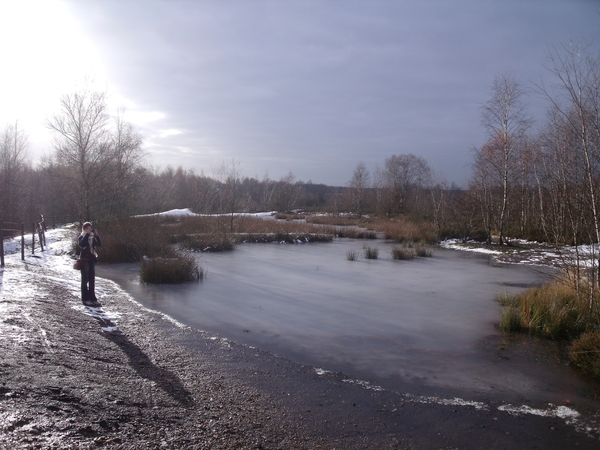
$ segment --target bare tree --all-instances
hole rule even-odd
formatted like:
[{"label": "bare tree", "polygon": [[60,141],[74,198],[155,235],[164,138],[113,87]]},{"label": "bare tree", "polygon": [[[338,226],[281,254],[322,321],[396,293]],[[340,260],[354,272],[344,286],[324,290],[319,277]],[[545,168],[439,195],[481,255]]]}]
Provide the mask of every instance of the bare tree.
[{"label": "bare tree", "polygon": [[502,75],[494,79],[491,90],[491,98],[482,108],[481,114],[482,122],[488,133],[489,140],[482,148],[477,158],[479,165],[487,170],[487,176],[497,178],[501,192],[497,222],[499,234],[499,243],[503,244],[506,220],[509,205],[512,176],[516,175],[520,146],[531,121],[526,113],[525,92],[515,78],[509,75]]},{"label": "bare tree", "polygon": [[357,165],[355,169],[351,180],[349,184],[350,190],[352,210],[359,217],[363,215],[366,192],[369,186],[369,181],[370,175],[365,163],[361,161]]},{"label": "bare tree", "polygon": [[3,218],[8,221],[17,221],[17,206],[19,202],[18,194],[21,189],[21,185],[22,179],[21,175],[26,165],[28,144],[28,137],[26,133],[20,129],[17,121],[14,125],[7,125],[0,133],[0,190],[2,194],[2,209],[0,213]]},{"label": "bare tree", "polygon": [[386,195],[384,170],[378,165],[376,165],[373,178],[373,186],[372,186],[375,191],[375,196],[376,210],[377,214],[381,214],[385,208],[385,199]]},{"label": "bare tree", "polygon": [[60,101],[60,112],[47,121],[47,126],[54,134],[55,164],[64,169],[61,176],[72,182],[79,196],[79,213],[81,218],[91,218],[90,202],[93,192],[98,187],[105,170],[110,161],[109,152],[109,140],[108,129],[109,115],[107,111],[107,105],[106,92],[80,91],[75,93],[64,95]]},{"label": "bare tree", "polygon": [[276,199],[276,205],[279,210],[286,212],[292,211],[295,205],[301,190],[301,183],[296,181],[295,175],[290,171],[287,175],[281,178],[277,184],[274,194]]},{"label": "bare tree", "polygon": [[123,116],[124,110],[120,109],[114,120],[114,131],[110,136],[109,144],[110,144],[109,152],[110,160],[103,178],[103,186],[106,188],[108,196],[108,203],[107,210],[109,216],[122,210],[119,206],[123,207],[122,202],[127,199],[135,197],[132,191],[138,181],[138,176],[135,176],[136,171],[145,156],[142,150],[142,138],[138,131],[129,123],[125,121]]},{"label": "bare tree", "polygon": [[241,171],[239,161],[232,159],[232,160],[222,162],[216,172],[217,178],[221,184],[219,194],[220,213],[223,214],[227,212],[230,216],[230,230],[233,231],[235,214],[238,203],[239,197],[238,187],[240,183]]},{"label": "bare tree", "polygon": [[428,182],[427,182],[431,197],[431,209],[433,220],[437,230],[437,236],[440,240],[442,236],[442,231],[445,226],[448,213],[449,192],[450,188],[447,182],[440,176],[435,176],[433,172],[431,172]]},{"label": "bare tree", "polygon": [[389,213],[402,211],[406,210],[411,196],[418,196],[424,185],[430,177],[431,170],[425,159],[411,154],[401,154],[399,155],[393,155],[386,159],[382,175],[388,192],[388,202],[387,209]]},{"label": "bare tree", "polygon": [[259,198],[259,206],[264,209],[271,209],[272,200],[276,187],[276,182],[270,179],[267,172],[265,173],[260,183],[261,187]]},{"label": "bare tree", "polygon": [[71,191],[77,199],[77,208],[80,218],[91,218],[93,213],[112,214],[118,202],[117,198],[123,199],[128,195],[127,188],[132,185],[130,177],[143,157],[141,146],[143,140],[134,128],[123,120],[122,113],[118,115],[112,124],[108,108],[106,92],[83,90],[64,95],[60,99],[60,111],[47,121],[47,126],[54,134],[54,152],[48,165],[53,168],[56,175],[69,185]]}]

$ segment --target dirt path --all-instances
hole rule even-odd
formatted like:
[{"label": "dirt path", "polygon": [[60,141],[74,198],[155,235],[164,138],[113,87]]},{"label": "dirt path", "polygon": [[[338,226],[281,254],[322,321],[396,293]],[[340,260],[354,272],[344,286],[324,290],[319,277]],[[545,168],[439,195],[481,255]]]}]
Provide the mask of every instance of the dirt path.
[{"label": "dirt path", "polygon": [[88,309],[79,304],[76,275],[60,273],[30,258],[26,263],[10,260],[0,284],[0,448],[95,448],[138,449],[157,448],[225,449],[267,448],[271,449],[498,448],[599,448],[598,434],[574,426],[568,410],[551,417],[503,412],[496,405],[462,404],[457,401],[431,401],[406,394],[384,391],[334,373],[323,373],[251,347],[240,345],[181,325],[160,314],[141,307],[110,281],[99,280],[103,310]]}]

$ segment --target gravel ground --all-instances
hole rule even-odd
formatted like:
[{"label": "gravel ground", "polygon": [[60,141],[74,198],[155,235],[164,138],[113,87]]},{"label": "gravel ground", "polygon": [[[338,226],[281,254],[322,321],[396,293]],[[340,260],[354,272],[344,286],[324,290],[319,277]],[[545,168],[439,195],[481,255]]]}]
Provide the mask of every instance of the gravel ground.
[{"label": "gravel ground", "polygon": [[98,280],[103,309],[83,308],[78,299],[78,272],[54,269],[31,256],[24,262],[11,258],[1,279],[0,294],[0,449],[26,448],[197,449],[374,449],[397,448],[600,448],[596,433],[571,427],[567,418],[505,413],[490,405],[429,402],[411,395],[386,391],[349,379],[338,373],[325,373],[263,351],[183,326],[165,316],[141,307],[109,280]]},{"label": "gravel ground", "polygon": [[[71,286],[55,280],[41,267],[25,266],[25,275],[15,266],[7,266],[0,294],[1,329],[0,351],[2,355],[0,367],[0,439],[2,448],[84,448],[102,446],[113,448],[314,448],[322,445],[304,436],[302,427],[287,419],[276,399],[243,382],[219,360],[231,353],[231,344],[179,326],[116,295],[103,295],[104,313],[80,306]],[[178,340],[195,341],[200,349],[177,343]],[[104,291],[112,290],[109,284]]]}]

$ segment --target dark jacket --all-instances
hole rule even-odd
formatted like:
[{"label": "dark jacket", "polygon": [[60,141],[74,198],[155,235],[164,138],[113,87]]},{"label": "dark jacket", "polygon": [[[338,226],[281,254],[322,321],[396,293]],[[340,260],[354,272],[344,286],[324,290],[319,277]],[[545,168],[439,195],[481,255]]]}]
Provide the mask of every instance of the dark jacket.
[{"label": "dark jacket", "polygon": [[[96,261],[96,257],[92,251],[89,244],[89,239],[90,233],[86,233],[80,235],[78,239],[78,244],[81,250],[80,259],[91,260]],[[100,247],[102,244],[100,236],[95,236],[93,240],[93,247]]]}]

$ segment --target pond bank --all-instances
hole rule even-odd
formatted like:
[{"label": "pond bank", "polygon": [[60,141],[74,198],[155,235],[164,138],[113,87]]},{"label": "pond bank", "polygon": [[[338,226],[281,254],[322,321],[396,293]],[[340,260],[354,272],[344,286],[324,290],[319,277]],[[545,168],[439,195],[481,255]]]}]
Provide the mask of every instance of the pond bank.
[{"label": "pond bank", "polygon": [[324,373],[259,350],[185,327],[168,317],[141,307],[111,282],[99,279],[104,314],[91,315],[94,311],[78,304],[77,279],[70,274],[49,269],[30,257],[25,263],[15,262],[8,264],[0,287],[2,376],[0,411],[0,448],[191,448],[354,449],[381,448],[516,448],[524,445],[542,448],[597,448],[598,440],[577,429],[567,407],[551,416],[502,411],[498,405],[462,404],[458,401],[438,401],[382,390],[347,379],[342,374]]},{"label": "pond bank", "polygon": [[382,389],[359,380],[296,363],[261,350],[187,327],[163,314],[144,308],[114,283],[104,279],[98,280],[98,290],[103,306],[102,311],[85,308],[79,303],[79,280],[63,247],[50,241],[48,251],[22,262],[14,255],[8,257],[6,270],[0,277],[0,448],[104,448],[129,449],[162,448],[222,449],[239,448],[301,449],[440,448],[598,448],[598,425],[582,419],[576,410],[551,405],[545,410],[518,408],[502,403],[467,402],[454,398],[435,398]]}]

